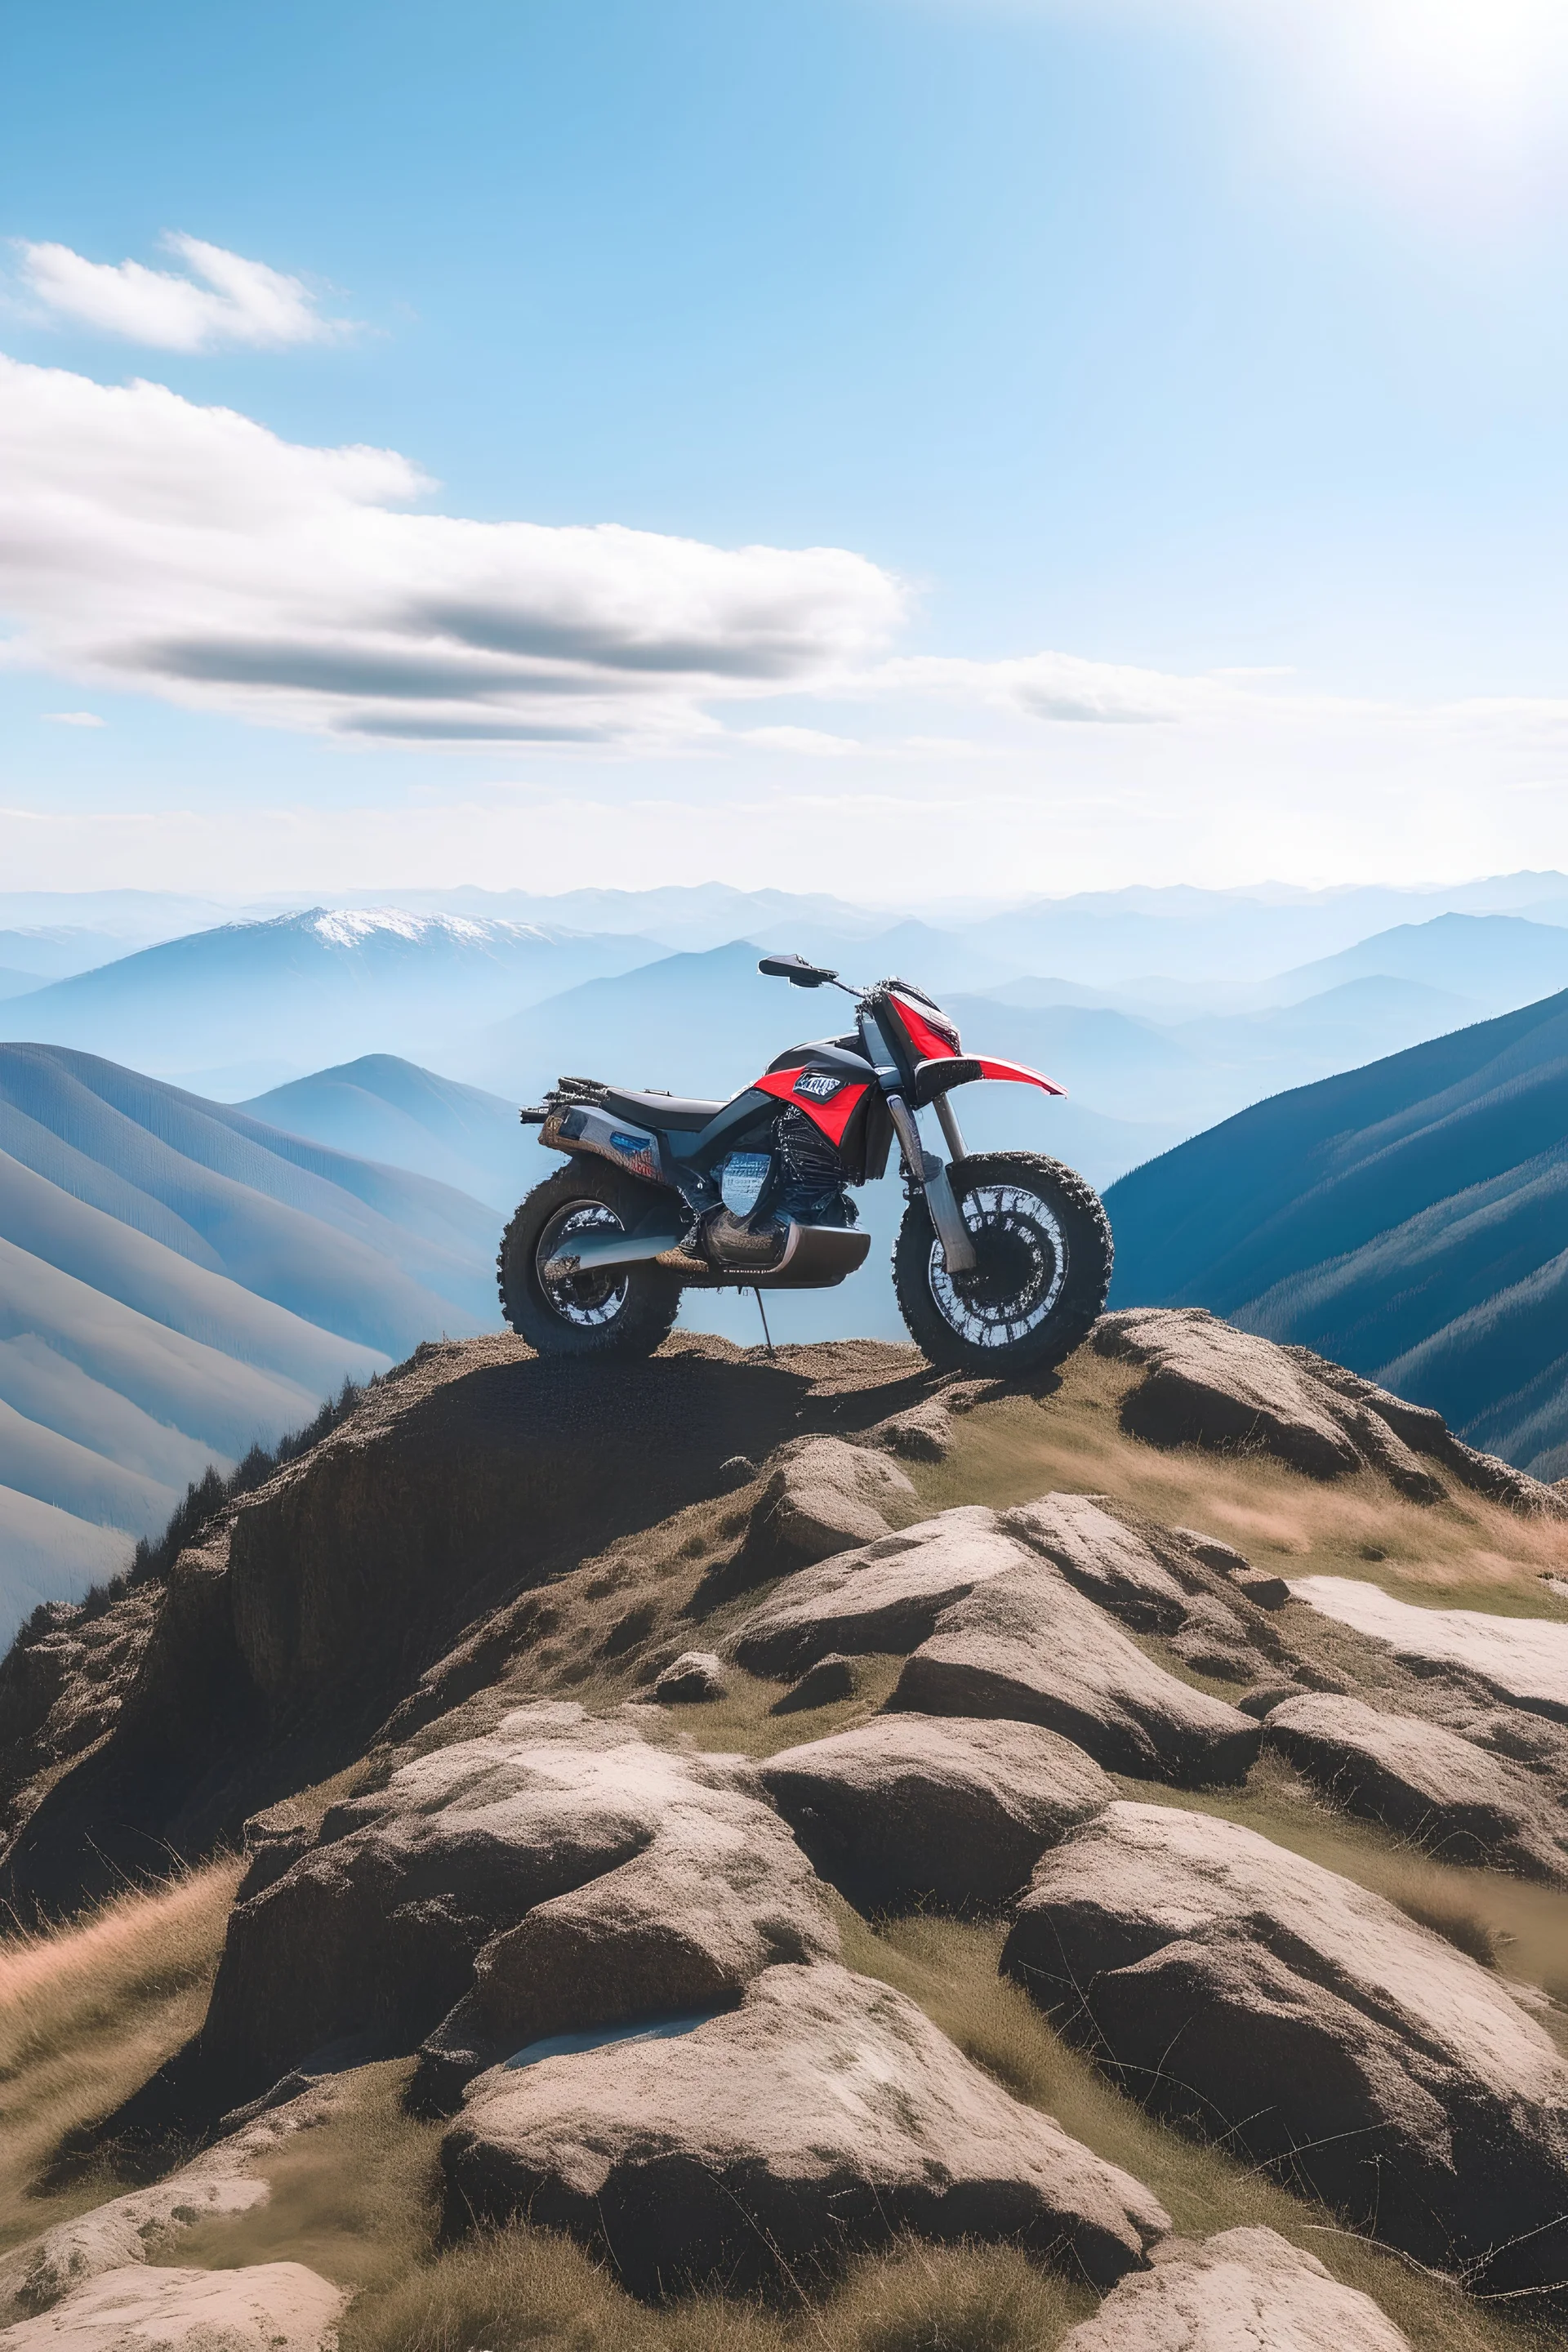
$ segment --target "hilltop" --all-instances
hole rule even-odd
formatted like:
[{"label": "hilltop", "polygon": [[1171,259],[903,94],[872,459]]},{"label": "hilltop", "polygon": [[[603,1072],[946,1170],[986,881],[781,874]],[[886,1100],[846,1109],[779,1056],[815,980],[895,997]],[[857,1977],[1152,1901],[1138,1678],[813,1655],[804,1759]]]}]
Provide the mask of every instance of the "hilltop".
[{"label": "hilltop", "polygon": [[1469,2352],[1548,2342],[1568,2162],[1568,1500],[1325,1359],[1275,1347],[1199,1313],[1112,1314],[1060,1374],[1032,1390],[935,1377],[912,1349],[863,1341],[763,1352],[681,1335],[647,1366],[594,1372],[541,1362],[509,1336],[422,1347],[321,1443],[217,1514],[170,1568],[101,1607],[40,1619],[0,1669],[0,1781],[8,1900],[64,1924],[0,1965],[96,1969],[90,2069],[57,2005],[47,2079],[24,2053],[0,2077],[0,2225],[17,2314],[87,2315],[105,2278],[174,2314],[203,2295],[248,2295],[301,2348],[337,2324],[345,2352],[421,2346],[992,2347],[1207,2345],[1232,2297],[1271,2315],[1261,2343]]}]

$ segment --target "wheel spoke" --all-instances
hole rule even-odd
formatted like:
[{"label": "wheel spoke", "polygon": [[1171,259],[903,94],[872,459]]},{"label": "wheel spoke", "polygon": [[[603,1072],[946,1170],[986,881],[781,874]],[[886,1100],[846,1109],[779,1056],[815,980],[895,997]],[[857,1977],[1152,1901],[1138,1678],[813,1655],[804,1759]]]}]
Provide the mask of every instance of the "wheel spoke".
[{"label": "wheel spoke", "polygon": [[974,1274],[957,1283],[948,1272],[940,1242],[933,1241],[929,1264],[930,1295],[953,1332],[973,1347],[996,1349],[1013,1345],[1040,1328],[1053,1311],[1066,1279],[1068,1255],[1060,1224],[1049,1202],[1019,1184],[979,1185],[963,1198],[962,1214],[974,1238],[978,1264]]}]

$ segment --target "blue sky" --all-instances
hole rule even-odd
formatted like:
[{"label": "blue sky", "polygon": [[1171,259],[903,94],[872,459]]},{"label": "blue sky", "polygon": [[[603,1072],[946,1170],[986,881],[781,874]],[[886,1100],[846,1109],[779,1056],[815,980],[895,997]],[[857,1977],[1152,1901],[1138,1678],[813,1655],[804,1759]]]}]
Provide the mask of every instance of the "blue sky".
[{"label": "blue sky", "polygon": [[1568,859],[1564,748],[1563,42],[1539,0],[1041,0],[528,1],[223,7],[57,4],[8,15],[0,226],[13,240],[0,330],[8,475],[1,856],[16,887],[127,881],[219,890],[724,878],[924,898],[1150,881],[1423,879]]}]

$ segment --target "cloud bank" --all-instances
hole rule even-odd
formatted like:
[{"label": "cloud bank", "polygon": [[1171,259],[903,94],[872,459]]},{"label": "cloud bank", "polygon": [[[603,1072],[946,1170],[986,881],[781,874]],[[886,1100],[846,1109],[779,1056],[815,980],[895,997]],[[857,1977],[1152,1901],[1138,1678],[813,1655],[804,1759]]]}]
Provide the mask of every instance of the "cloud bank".
[{"label": "cloud bank", "polygon": [[840,549],[724,548],[610,524],[577,527],[481,522],[404,509],[435,486],[395,450],[293,445],[234,411],[196,405],[150,382],[117,387],[0,357],[0,605],[17,625],[6,658],[270,724],[408,743],[519,742],[656,745],[715,730],[708,704],[820,688],[879,657],[906,610],[902,584],[866,557]]},{"label": "cloud bank", "polygon": [[321,315],[314,293],[300,279],[185,234],[170,233],[163,243],[185,264],[186,275],[152,269],[132,259],[116,264],[95,263],[58,243],[20,243],[20,275],[29,295],[54,317],[160,349],[193,353],[226,347],[278,348],[335,340],[347,331],[344,323]]}]

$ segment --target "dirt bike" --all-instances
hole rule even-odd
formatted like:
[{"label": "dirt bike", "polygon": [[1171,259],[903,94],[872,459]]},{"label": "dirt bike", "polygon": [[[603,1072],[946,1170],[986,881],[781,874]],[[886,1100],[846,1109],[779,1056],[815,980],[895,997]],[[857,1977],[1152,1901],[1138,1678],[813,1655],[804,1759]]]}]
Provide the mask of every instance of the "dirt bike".
[{"label": "dirt bike", "polygon": [[[1105,1302],[1113,1258],[1110,1231],[1098,1194],[1068,1166],[1037,1153],[968,1153],[950,1098],[955,1087],[978,1080],[1016,1081],[1062,1095],[1054,1081],[1012,1062],[964,1054],[957,1027],[921,989],[898,978],[859,991],[803,957],[765,955],[758,970],[805,989],[837,986],[857,1002],[850,1033],[794,1047],[724,1103],[566,1077],[521,1119],[571,1162],[531,1191],[506,1228],[497,1267],[504,1318],[542,1355],[626,1358],[651,1354],[672,1328],[683,1288],[747,1287],[758,1291],[833,1287],[861,1265],[870,1246],[848,1191],[882,1176],[896,1139],[908,1197],[892,1259],[898,1303],[911,1337],[936,1368],[1001,1375],[1037,1372],[1062,1360],[1087,1334]],[[916,1115],[932,1109],[950,1158],[927,1149]]]}]

